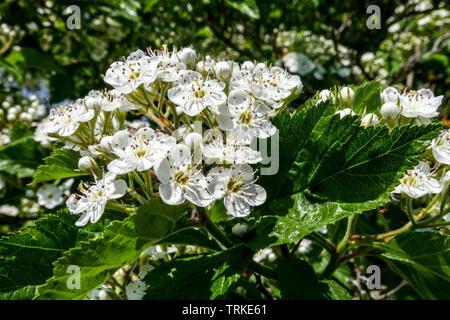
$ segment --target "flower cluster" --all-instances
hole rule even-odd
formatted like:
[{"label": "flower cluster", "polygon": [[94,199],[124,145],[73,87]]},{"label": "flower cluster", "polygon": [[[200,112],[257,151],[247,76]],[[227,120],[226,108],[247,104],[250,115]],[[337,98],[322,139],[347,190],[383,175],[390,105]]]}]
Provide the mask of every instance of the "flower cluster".
[{"label": "flower cluster", "polygon": [[[76,225],[99,221],[107,202],[114,206],[121,205],[115,200],[128,193],[136,202],[144,203],[155,196],[170,205],[179,205],[188,202],[199,207],[211,206],[216,200],[223,201],[229,216],[240,217],[248,215],[251,207],[262,205],[266,198],[266,191],[256,183],[258,179],[250,164],[256,164],[262,161],[261,153],[250,147],[254,139],[267,139],[277,132],[270,120],[278,109],[302,90],[301,79],[278,67],[247,61],[240,65],[234,61],[216,60],[208,56],[199,60],[195,51],[190,48],[168,50],[164,46],[161,50],[134,51],[122,61],[114,62],[106,72],[104,79],[113,89],[101,91],[91,91],[86,97],[52,109],[48,118],[39,130],[45,135],[65,142],[67,148],[79,151],[82,157],[79,162],[79,170],[92,172],[95,182],[91,185],[83,184],[80,189],[81,194],[74,194],[66,201],[70,212],[82,215]],[[210,134],[208,139],[199,134],[207,129]]]}]

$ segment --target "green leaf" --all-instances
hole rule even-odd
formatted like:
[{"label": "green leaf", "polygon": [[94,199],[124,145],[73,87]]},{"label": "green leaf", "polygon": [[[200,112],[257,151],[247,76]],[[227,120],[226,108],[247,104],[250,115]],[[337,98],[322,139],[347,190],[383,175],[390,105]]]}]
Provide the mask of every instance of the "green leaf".
[{"label": "green leaf", "polygon": [[333,280],[320,280],[321,286],[323,290],[323,294],[326,299],[331,300],[352,300],[352,296],[350,294],[345,288],[335,281]]},{"label": "green leaf", "polygon": [[406,170],[414,166],[431,139],[437,136],[442,128],[442,125],[408,126],[395,129],[390,133],[384,126],[366,128],[360,127],[360,118],[356,116],[347,116],[341,119],[336,115],[330,101],[296,111],[291,117],[288,111],[282,111],[273,121],[279,130],[280,140],[279,149],[280,167],[278,173],[272,176],[261,176],[260,183],[267,189],[268,199],[265,205],[258,209],[256,216],[260,216],[253,231],[254,236],[250,238],[249,245],[255,249],[271,245],[296,241],[319,227],[359,212],[373,209],[387,201],[389,192],[396,186]]},{"label": "green leaf", "polygon": [[203,299],[215,299],[226,294],[231,285],[237,281],[247,265],[252,256],[252,251],[241,245],[228,250],[216,253],[197,255],[173,260],[162,264],[146,275],[143,281],[149,286],[143,299]]},{"label": "green leaf", "polygon": [[349,300],[351,297],[347,290],[333,280],[318,280],[312,267],[306,262],[302,260],[294,258],[281,260],[276,269],[277,277],[279,281],[279,287],[282,299],[287,300],[322,300],[326,299],[337,300]]},{"label": "green leaf", "polygon": [[78,161],[80,157],[79,152],[69,149],[62,148],[54,150],[52,154],[44,159],[45,164],[39,166],[36,171],[34,175],[32,184],[66,178],[72,177],[89,175],[89,173],[81,172],[78,168]]},{"label": "green leaf", "polygon": [[[176,233],[172,230],[177,220],[184,211],[183,206],[169,206],[158,200],[154,200],[138,210],[137,214],[120,221],[115,221],[105,229],[102,237],[81,242],[79,246],[68,251],[59,259],[54,264],[53,276],[43,285],[38,288],[38,299],[82,299],[92,290],[104,282],[123,265],[136,260],[144,249],[156,243],[171,232]],[[80,270],[80,288],[69,289],[67,283],[71,274],[66,272],[70,265],[78,266]]]},{"label": "green leaf", "polygon": [[81,229],[74,226],[77,217],[62,212],[58,215],[48,215],[38,220],[31,226],[24,227],[19,231],[8,235],[0,239],[0,299],[31,299],[35,294],[36,286],[42,284],[52,276],[52,263],[58,259],[65,251],[75,246],[81,241],[87,240],[94,237],[102,228],[101,224],[96,225],[96,229]]},{"label": "green leaf", "polygon": [[260,19],[260,15],[259,8],[258,8],[256,0],[225,0],[226,3],[231,7],[237,10],[251,18],[256,19]]},{"label": "green leaf", "polygon": [[221,250],[221,248],[216,241],[209,238],[206,232],[201,229],[187,229],[169,236],[161,240],[158,244],[173,244],[188,245],[192,245],[209,249],[214,250]]},{"label": "green leaf", "polygon": [[352,109],[358,114],[366,113],[375,113],[379,115],[381,114],[377,111],[381,108],[382,103],[380,95],[381,89],[379,81],[372,81],[364,84],[356,88],[353,103]]},{"label": "green leaf", "polygon": [[277,278],[278,278],[281,297],[284,300],[319,300],[323,299],[320,285],[316,278],[314,271],[307,262],[299,259],[292,258],[290,259],[282,259],[276,269]]},{"label": "green leaf", "polygon": [[408,282],[411,287],[424,299],[447,299],[450,295],[450,236],[430,231],[424,232],[416,232],[400,234],[386,243],[373,243],[375,247],[384,251],[381,256],[388,264],[392,269]]},{"label": "green leaf", "polygon": [[273,201],[268,209],[269,214],[257,218],[249,232],[246,244],[255,250],[271,246],[287,243],[295,242],[322,226],[334,223],[339,220],[362,211],[369,210],[383,203],[387,200],[383,198],[377,200],[359,203],[317,202],[309,200],[304,193],[300,193],[290,197]]}]

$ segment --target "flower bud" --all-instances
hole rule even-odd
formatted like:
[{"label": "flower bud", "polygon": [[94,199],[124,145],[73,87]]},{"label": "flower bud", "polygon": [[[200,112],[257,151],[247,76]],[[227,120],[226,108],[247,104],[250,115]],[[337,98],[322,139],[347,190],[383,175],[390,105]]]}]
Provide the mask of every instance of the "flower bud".
[{"label": "flower bud", "polygon": [[232,231],[233,234],[238,237],[242,237],[246,234],[248,230],[248,226],[246,224],[242,223],[237,223],[237,224],[233,226]]},{"label": "flower bud", "polygon": [[251,72],[254,70],[255,66],[253,62],[251,61],[245,61],[242,65],[242,69]]},{"label": "flower bud", "polygon": [[190,133],[185,137],[184,142],[191,150],[194,149],[202,143],[202,137],[199,133],[193,132],[191,133]]},{"label": "flower bud", "polygon": [[81,171],[86,172],[88,172],[95,169],[96,165],[95,160],[89,156],[83,156],[85,157],[80,158],[78,162],[78,167]]},{"label": "flower bud", "polygon": [[181,62],[188,67],[190,66],[194,67],[196,62],[197,56],[195,50],[194,50],[190,48],[184,48],[179,52],[178,51],[177,55],[180,61]]},{"label": "flower bud", "polygon": [[397,104],[399,97],[399,93],[397,89],[393,87],[388,87],[384,89],[381,94],[381,98],[385,104],[386,103],[390,102],[392,103]]},{"label": "flower bud", "polygon": [[341,119],[348,115],[355,116],[353,115],[357,115],[356,114],[353,110],[349,108],[344,108],[346,109],[336,111],[335,114],[339,114],[340,118]]},{"label": "flower bud", "polygon": [[351,88],[347,87],[343,87],[340,91],[340,95],[341,101],[342,103],[348,105],[352,103],[353,101],[354,96],[354,92]]},{"label": "flower bud", "polygon": [[369,113],[362,119],[361,124],[364,127],[375,126],[378,124],[379,120],[377,115],[372,113]]},{"label": "flower bud", "polygon": [[384,104],[383,105],[380,110],[381,116],[382,114],[383,119],[388,120],[392,120],[396,119],[401,110],[400,109],[395,103],[392,102],[388,102]]},{"label": "flower bud", "polygon": [[219,61],[214,65],[214,69],[218,78],[225,81],[230,79],[233,73],[235,73],[239,71],[239,65],[236,63],[232,61]]}]

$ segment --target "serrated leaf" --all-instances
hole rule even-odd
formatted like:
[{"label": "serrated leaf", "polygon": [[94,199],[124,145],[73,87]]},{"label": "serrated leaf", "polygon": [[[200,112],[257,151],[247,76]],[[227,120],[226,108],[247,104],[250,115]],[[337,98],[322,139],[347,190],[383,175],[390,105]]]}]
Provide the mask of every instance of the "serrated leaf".
[{"label": "serrated leaf", "polygon": [[215,299],[226,294],[231,285],[237,281],[247,265],[252,256],[252,251],[242,245],[231,249],[216,253],[197,255],[173,260],[162,264],[146,275],[143,281],[148,285],[144,299],[192,299]]},{"label": "serrated leaf", "polygon": [[279,172],[273,176],[261,176],[260,183],[267,189],[268,199],[265,205],[257,210],[256,216],[268,216],[259,218],[248,243],[254,249],[276,244],[296,241],[317,228],[359,212],[373,209],[387,201],[389,192],[396,186],[406,170],[415,165],[431,139],[437,136],[442,128],[440,124],[423,126],[407,126],[395,129],[389,133],[388,129],[382,126],[366,128],[360,126],[360,116],[347,116],[341,119],[336,114],[330,100],[298,111],[291,116],[288,111],[282,111],[273,121],[279,130],[280,138],[279,150],[280,164]]},{"label": "serrated leaf", "polygon": [[52,154],[44,159],[45,164],[39,166],[33,176],[33,180],[32,184],[66,178],[89,175],[89,173],[78,171],[78,161],[80,157],[79,152],[69,149],[55,149]]},{"label": "serrated leaf", "polygon": [[425,232],[415,232],[400,234],[386,243],[374,243],[375,247],[384,251],[381,256],[388,264],[392,269],[408,282],[411,287],[424,299],[447,299],[450,295],[450,236],[430,231]]},{"label": "serrated leaf", "polygon": [[356,88],[354,97],[352,109],[358,114],[366,113],[375,113],[379,115],[381,114],[377,111],[381,108],[382,103],[380,95],[381,89],[379,81],[370,81]]},{"label": "serrated leaf", "polygon": [[[181,230],[172,230],[177,218],[183,210],[183,206],[168,206],[157,200],[152,200],[150,203],[140,208],[136,214],[121,221],[115,221],[105,229],[102,237],[85,242],[81,242],[79,246],[68,251],[59,259],[54,264],[53,276],[43,285],[38,288],[38,299],[82,299],[92,290],[104,282],[123,265],[136,260],[144,249],[156,243],[171,232],[177,232]],[[70,265],[78,266],[80,270],[80,288],[71,289],[66,285],[71,274],[66,272]]]},{"label": "serrated leaf", "polygon": [[93,231],[101,231],[101,224],[97,224],[96,229],[81,229],[74,226],[77,217],[62,212],[58,215],[48,215],[36,221],[34,225],[25,227],[19,231],[8,235],[0,239],[0,299],[31,299],[35,294],[36,286],[42,284],[52,276],[52,263],[58,259],[65,251],[75,246],[81,241],[87,240],[94,237],[97,233]]}]

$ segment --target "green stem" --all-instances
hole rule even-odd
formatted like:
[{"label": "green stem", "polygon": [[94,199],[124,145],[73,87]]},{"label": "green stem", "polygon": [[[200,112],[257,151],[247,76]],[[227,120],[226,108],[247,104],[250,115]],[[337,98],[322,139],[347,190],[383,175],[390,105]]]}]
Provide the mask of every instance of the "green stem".
[{"label": "green stem", "polygon": [[317,232],[314,232],[305,237],[317,243],[326,249],[328,252],[333,253],[336,251],[336,245],[328,239],[321,234]]},{"label": "green stem", "polygon": [[211,233],[221,244],[227,248],[231,247],[233,245],[221,228],[216,225],[210,218],[205,209],[206,208],[200,207],[195,207],[197,208],[197,212],[202,216],[205,221],[205,227],[209,233]]},{"label": "green stem", "polygon": [[412,198],[408,197],[406,200],[407,208],[407,212],[406,210],[409,219],[414,227],[416,226],[416,222],[415,222],[413,213]]},{"label": "green stem", "polygon": [[336,251],[337,253],[341,253],[345,247],[346,247],[352,232],[354,225],[356,215],[354,215],[349,217],[348,216],[347,226],[345,234],[343,238],[339,243],[337,246]]}]

